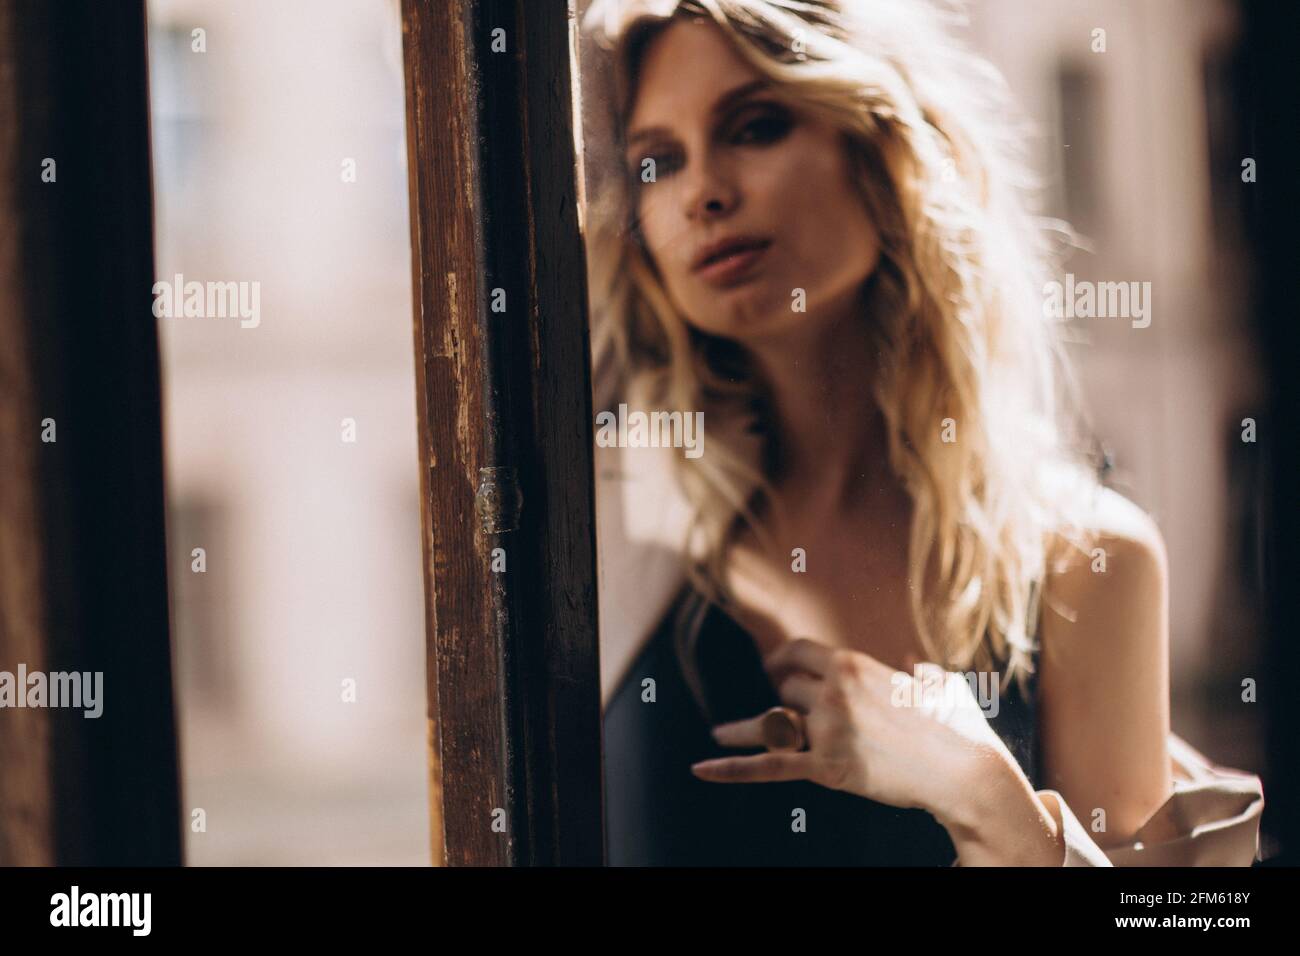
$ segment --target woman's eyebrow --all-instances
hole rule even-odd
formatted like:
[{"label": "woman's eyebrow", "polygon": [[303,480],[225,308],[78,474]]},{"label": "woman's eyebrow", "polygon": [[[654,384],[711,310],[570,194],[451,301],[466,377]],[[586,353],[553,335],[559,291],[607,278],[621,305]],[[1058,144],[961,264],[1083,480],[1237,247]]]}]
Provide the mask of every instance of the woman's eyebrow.
[{"label": "woman's eyebrow", "polygon": [[[763,77],[740,85],[720,95],[711,108],[711,115],[720,115],[752,94],[770,85],[770,81]],[[654,126],[637,129],[627,134],[626,145],[630,147],[637,141],[658,136],[672,136],[672,130],[664,126]]]}]

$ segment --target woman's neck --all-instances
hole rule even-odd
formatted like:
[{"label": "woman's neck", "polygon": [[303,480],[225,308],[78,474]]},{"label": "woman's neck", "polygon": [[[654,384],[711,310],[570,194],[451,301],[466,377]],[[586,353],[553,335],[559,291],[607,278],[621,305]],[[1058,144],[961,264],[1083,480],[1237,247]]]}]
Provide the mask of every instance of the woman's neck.
[{"label": "woman's neck", "polygon": [[778,456],[775,483],[783,499],[798,501],[814,495],[821,505],[837,508],[860,502],[873,488],[897,483],[888,464],[886,428],[874,395],[872,377],[876,362],[867,317],[860,297],[836,307],[837,316],[819,315],[783,336],[744,343],[770,394]]}]

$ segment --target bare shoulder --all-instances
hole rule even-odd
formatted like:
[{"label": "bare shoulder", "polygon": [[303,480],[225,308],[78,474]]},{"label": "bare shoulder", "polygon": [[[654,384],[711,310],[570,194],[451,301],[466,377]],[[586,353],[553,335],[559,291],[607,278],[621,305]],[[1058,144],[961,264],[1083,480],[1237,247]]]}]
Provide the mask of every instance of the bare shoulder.
[{"label": "bare shoulder", "polygon": [[1110,489],[1099,489],[1091,496],[1083,544],[1060,538],[1052,549],[1053,564],[1043,585],[1040,668],[1040,721],[1048,786],[1058,790],[1081,817],[1104,809],[1108,838],[1098,840],[1100,845],[1122,842],[1165,800],[1171,785],[1166,739],[1169,730],[1167,554],[1156,522],[1132,502]]},{"label": "bare shoulder", "polygon": [[1111,489],[1098,488],[1091,497],[1082,540],[1071,540],[1064,534],[1055,535],[1049,550],[1050,564],[1044,591],[1049,600],[1047,609],[1068,617],[1077,604],[1086,612],[1091,606],[1121,602],[1124,611],[1132,601],[1147,602],[1162,598],[1167,582],[1167,555],[1164,540],[1154,520],[1133,502]]}]

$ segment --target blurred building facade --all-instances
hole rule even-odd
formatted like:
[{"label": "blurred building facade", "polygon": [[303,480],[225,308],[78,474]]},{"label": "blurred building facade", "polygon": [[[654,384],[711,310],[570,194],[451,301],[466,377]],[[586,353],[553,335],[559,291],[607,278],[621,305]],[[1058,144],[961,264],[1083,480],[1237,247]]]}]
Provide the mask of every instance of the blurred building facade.
[{"label": "blurred building facade", "polygon": [[[161,318],[171,578],[185,809],[203,811],[204,832],[187,826],[187,861],[194,864],[428,864],[429,852],[422,592],[400,26],[395,2],[153,0],[149,3],[157,274],[161,280],[257,282],[261,293],[257,327],[218,317]],[[193,571],[195,548],[203,548],[206,571]]]},{"label": "blurred building facade", "polygon": [[1143,329],[1116,318],[1079,319],[1073,325],[1071,350],[1093,426],[1114,460],[1114,485],[1148,511],[1160,525],[1169,553],[1173,726],[1214,758],[1256,771],[1262,770],[1262,715],[1242,703],[1242,680],[1257,675],[1263,635],[1259,542],[1263,444],[1242,441],[1243,419],[1264,420],[1264,391],[1250,302],[1250,250],[1245,246],[1252,199],[1241,165],[1250,155],[1245,119],[1237,110],[1241,71],[1236,4],[1222,0],[1092,0],[1084,5],[1063,0],[977,0],[971,7],[971,43],[997,65],[1041,135],[1035,145],[1051,199],[1047,213],[1070,221],[1090,240],[1092,252],[1075,254],[1064,267],[1080,280],[1151,282],[1151,322]]}]

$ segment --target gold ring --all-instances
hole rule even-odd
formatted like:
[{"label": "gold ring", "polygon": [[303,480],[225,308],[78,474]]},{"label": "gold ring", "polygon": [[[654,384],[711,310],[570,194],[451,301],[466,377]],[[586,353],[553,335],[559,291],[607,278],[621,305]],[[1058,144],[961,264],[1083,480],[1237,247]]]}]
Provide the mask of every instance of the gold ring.
[{"label": "gold ring", "polygon": [[763,714],[761,720],[762,739],[767,750],[775,752],[800,751],[806,747],[806,737],[804,715],[788,707],[778,706],[770,709]]}]

